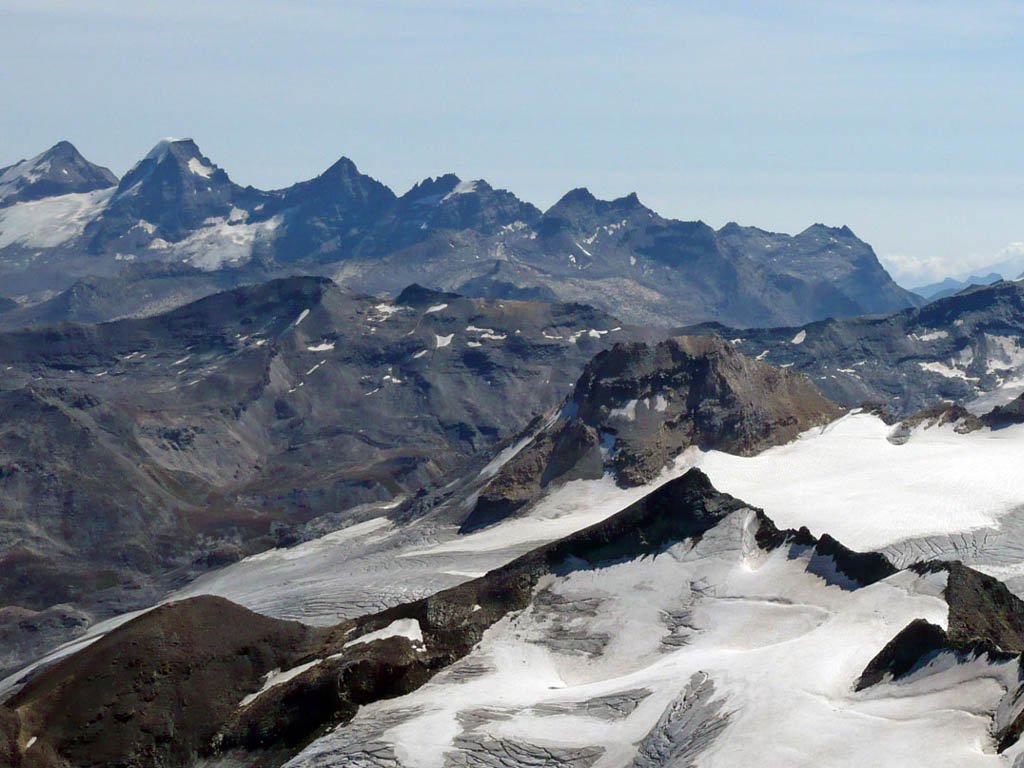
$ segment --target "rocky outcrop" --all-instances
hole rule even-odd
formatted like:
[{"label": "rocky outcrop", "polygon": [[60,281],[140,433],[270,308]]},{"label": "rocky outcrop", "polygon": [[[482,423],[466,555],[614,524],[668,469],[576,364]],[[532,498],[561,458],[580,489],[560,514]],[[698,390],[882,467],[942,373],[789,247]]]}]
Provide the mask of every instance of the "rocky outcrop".
[{"label": "rocky outcrop", "polygon": [[293,667],[309,654],[322,632],[299,624],[262,617],[220,598],[204,597],[156,608],[110,633],[85,649],[42,673],[4,705],[5,714],[15,713],[26,737],[37,736],[38,742],[31,747],[32,765],[43,766],[184,766],[208,751],[219,724],[231,717],[246,694],[259,689],[267,673]]},{"label": "rocky outcrop", "polygon": [[994,429],[998,429],[1018,424],[1024,423],[1024,394],[1006,405],[997,407],[983,417],[983,420],[986,425]]},{"label": "rocky outcrop", "polygon": [[463,525],[463,531],[485,526],[524,507],[552,485],[583,478],[598,478],[608,467],[622,486],[636,486],[649,482],[686,448],[717,449],[747,456],[794,439],[800,432],[838,417],[843,410],[820,395],[811,383],[802,377],[743,356],[721,339],[708,337],[677,337],[654,345],[641,344],[619,345],[598,355],[584,371],[558,419],[534,436],[480,493],[478,501]]}]

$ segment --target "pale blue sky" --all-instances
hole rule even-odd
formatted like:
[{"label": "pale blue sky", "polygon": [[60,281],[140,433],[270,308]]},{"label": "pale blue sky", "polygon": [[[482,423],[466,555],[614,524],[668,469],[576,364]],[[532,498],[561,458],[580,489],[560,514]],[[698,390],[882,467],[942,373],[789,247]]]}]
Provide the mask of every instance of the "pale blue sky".
[{"label": "pale blue sky", "polygon": [[721,225],[731,220],[780,231],[797,231],[812,223],[847,224],[874,246],[895,275],[907,284],[983,266],[1009,254],[1023,265],[1024,218],[1024,4],[1013,2],[537,2],[250,0],[147,2],[138,0],[0,0],[0,166],[36,153],[65,137],[89,157],[121,174],[163,136],[190,136],[238,182],[271,189],[317,174],[343,154],[400,193],[420,178],[449,171],[504,187],[544,208],[575,185],[609,198],[631,192],[664,215]]}]

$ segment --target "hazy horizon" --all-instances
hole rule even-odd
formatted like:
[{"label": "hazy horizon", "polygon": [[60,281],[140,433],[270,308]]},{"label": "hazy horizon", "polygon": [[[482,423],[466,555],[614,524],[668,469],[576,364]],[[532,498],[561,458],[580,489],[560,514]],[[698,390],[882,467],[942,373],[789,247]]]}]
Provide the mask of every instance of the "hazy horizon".
[{"label": "hazy horizon", "polygon": [[238,183],[273,189],[319,174],[342,155],[399,193],[424,177],[453,172],[466,179],[483,178],[545,209],[572,187],[585,186],[602,199],[636,192],[646,205],[671,218],[703,220],[717,228],[729,222],[794,233],[816,222],[849,226],[873,247],[896,279],[907,287],[985,270],[999,261],[1024,272],[1022,161],[1017,146],[1024,118],[1021,60],[1024,9],[1012,3],[789,3],[782,10],[745,3],[640,3],[628,9],[608,3],[499,2],[482,6],[466,2],[263,2],[181,3],[170,9],[151,3],[7,1],[1,39],[11,63],[0,90],[9,108],[1,117],[2,167],[67,138],[91,160],[122,174],[164,135],[188,135]]}]

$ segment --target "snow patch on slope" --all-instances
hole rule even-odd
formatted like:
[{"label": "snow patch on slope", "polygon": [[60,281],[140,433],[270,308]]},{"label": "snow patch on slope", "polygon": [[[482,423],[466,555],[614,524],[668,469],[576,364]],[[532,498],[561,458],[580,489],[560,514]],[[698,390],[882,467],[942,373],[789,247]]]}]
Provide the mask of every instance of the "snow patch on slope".
[{"label": "snow patch on slope", "polygon": [[113,193],[112,188],[86,193],[76,193],[16,204],[0,211],[0,249],[16,244],[32,248],[50,248],[59,246],[81,235],[87,225],[101,214]]}]

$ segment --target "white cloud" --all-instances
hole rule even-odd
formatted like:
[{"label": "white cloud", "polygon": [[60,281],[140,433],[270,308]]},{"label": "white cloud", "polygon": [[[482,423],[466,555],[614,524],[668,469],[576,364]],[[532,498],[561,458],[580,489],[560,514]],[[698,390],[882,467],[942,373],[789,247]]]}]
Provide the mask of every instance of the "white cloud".
[{"label": "white cloud", "polygon": [[961,257],[955,256],[927,256],[900,254],[884,254],[879,257],[883,264],[890,272],[896,281],[908,287],[914,287],[941,280],[947,277],[964,279],[970,276],[996,272],[1010,279],[1019,277],[1024,271],[1024,241],[1017,241],[1009,244],[995,253],[973,254]]}]

